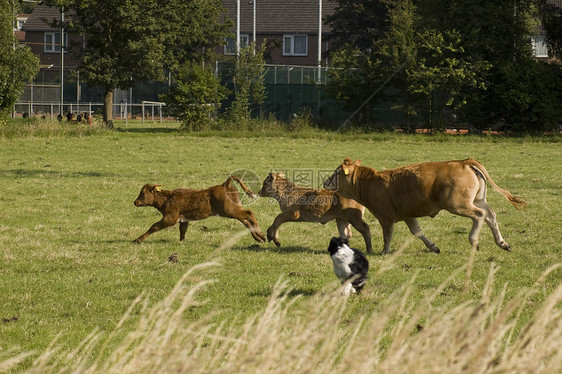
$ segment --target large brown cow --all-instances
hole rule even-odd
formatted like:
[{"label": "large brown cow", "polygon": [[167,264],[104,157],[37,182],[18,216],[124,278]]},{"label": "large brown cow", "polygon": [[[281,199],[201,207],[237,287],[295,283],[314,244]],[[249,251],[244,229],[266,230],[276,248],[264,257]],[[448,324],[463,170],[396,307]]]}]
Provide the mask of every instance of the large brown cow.
[{"label": "large brown cow", "polygon": [[213,215],[237,219],[247,227],[256,241],[261,242],[265,241],[265,236],[261,231],[252,211],[243,209],[240,203],[238,191],[229,184],[233,180],[237,181],[249,196],[256,197],[241,181],[238,177],[231,176],[221,185],[213,186],[207,189],[197,190],[187,189],[163,190],[160,185],[145,184],[134,203],[136,207],[152,206],[159,210],[163,215],[162,219],[151,226],[147,232],[137,238],[133,242],[140,243],[153,233],[180,222],[180,241],[184,240],[189,221],[205,219]]},{"label": "large brown cow", "polygon": [[341,238],[347,239],[351,237],[351,225],[363,235],[366,246],[367,253],[372,253],[371,239],[369,226],[362,219],[365,207],[351,199],[344,198],[334,191],[314,189],[297,185],[287,179],[281,174],[270,173],[266,178],[258,195],[264,197],[273,197],[278,201],[281,211],[267,231],[267,237],[269,241],[273,240],[276,245],[280,246],[278,235],[279,226],[286,222],[317,222],[324,224],[335,219]]},{"label": "large brown cow", "polygon": [[434,217],[440,210],[444,209],[454,214],[471,218],[474,222],[469,237],[470,244],[478,249],[478,236],[484,221],[489,226],[494,236],[496,244],[504,250],[510,250],[510,245],[503,239],[496,221],[496,215],[486,201],[486,185],[487,181],[517,209],[525,207],[526,203],[496,185],[482,164],[473,159],[439,162],[427,162],[410,165],[390,170],[377,171],[371,168],[360,166],[360,160],[353,161],[347,157],[324,184],[325,188],[336,190],[343,196],[354,199],[368,208],[378,220],[383,229],[384,245],[383,254],[389,254],[394,222],[404,221],[408,226],[412,234],[422,240],[429,250],[439,253],[439,248],[430,240],[423,235],[416,218],[427,216]]}]

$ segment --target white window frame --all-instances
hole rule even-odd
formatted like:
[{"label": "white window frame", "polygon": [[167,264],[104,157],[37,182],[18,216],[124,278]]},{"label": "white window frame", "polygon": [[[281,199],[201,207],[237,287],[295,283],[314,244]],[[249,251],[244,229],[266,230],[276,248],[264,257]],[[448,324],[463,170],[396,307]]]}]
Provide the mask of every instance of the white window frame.
[{"label": "white window frame", "polygon": [[533,53],[535,57],[540,58],[547,58],[549,57],[548,52],[548,47],[545,40],[545,36],[543,35],[539,35],[532,38],[531,39],[533,49]]},{"label": "white window frame", "polygon": [[[44,35],[44,52],[47,53],[60,53],[60,45],[55,45],[56,35],[59,35],[59,40],[60,38],[60,32],[45,32]],[[63,33],[64,41],[63,43],[65,47],[64,52],[65,53],[69,52],[68,51],[68,35],[65,31],[65,33]],[[51,39],[51,42],[47,42],[47,39],[49,35]]]},{"label": "white window frame", "polygon": [[[226,38],[226,43],[224,47],[224,55],[228,55],[231,56],[236,55],[236,42],[235,38]],[[245,47],[249,46],[249,34],[240,34],[240,47],[241,49]]]},{"label": "white window frame", "polygon": [[[308,56],[308,35],[296,34],[284,34],[283,37],[283,56]],[[299,53],[295,52],[295,38],[299,38],[304,36],[305,40],[305,49],[304,53]]]}]

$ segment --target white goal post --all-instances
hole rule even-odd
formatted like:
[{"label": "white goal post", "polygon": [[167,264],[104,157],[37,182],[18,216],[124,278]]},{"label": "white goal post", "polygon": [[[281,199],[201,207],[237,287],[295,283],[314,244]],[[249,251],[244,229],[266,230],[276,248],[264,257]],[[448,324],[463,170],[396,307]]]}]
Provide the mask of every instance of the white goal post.
[{"label": "white goal post", "polygon": [[159,115],[159,120],[161,124],[163,119],[162,107],[167,105],[163,102],[147,101],[143,101],[141,102],[142,106],[142,122],[144,125],[145,117],[145,106],[147,107],[151,107],[151,116],[153,121],[154,121],[155,111],[155,107],[159,108],[158,109]]}]

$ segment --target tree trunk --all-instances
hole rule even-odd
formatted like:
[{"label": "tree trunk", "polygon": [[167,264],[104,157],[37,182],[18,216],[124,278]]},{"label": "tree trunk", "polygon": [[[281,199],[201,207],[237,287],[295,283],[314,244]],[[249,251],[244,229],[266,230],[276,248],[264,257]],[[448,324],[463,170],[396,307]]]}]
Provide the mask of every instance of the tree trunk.
[{"label": "tree trunk", "polygon": [[113,120],[113,90],[111,89],[107,89],[104,96],[104,109],[103,120],[106,126],[111,129],[114,128],[112,118]]}]

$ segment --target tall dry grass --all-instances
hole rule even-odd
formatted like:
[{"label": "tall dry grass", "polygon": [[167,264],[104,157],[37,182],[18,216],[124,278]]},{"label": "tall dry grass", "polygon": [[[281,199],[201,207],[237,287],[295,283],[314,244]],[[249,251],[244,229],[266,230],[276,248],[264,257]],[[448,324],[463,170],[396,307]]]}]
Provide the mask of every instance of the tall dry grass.
[{"label": "tall dry grass", "polygon": [[[350,299],[357,296],[342,297],[339,289],[321,292],[297,304],[286,281],[277,281],[267,305],[260,314],[246,320],[225,319],[219,324],[210,323],[211,316],[195,321],[186,320],[184,312],[201,304],[199,293],[211,281],[196,281],[207,268],[220,265],[216,263],[203,263],[186,272],[166,298],[149,308],[147,295],[140,295],[133,303],[109,336],[93,331],[72,353],[59,352],[56,339],[48,349],[40,354],[26,371],[30,373],[64,372],[75,373],[392,373],[561,373],[562,366],[562,284],[546,297],[530,322],[520,329],[516,327],[522,309],[533,294],[541,289],[542,282],[553,272],[559,273],[560,264],[550,267],[530,289],[521,291],[518,296],[509,301],[505,299],[506,285],[498,295],[492,293],[497,266],[492,264],[480,299],[446,307],[433,308],[431,303],[463,270],[470,278],[470,264],[459,269],[421,302],[411,305],[408,298],[416,282],[416,274],[375,311],[361,314],[353,311],[354,321],[347,313]],[[29,354],[20,354],[0,362],[0,372],[16,368]],[[127,332],[124,327],[134,311],[141,310],[136,327]]]}]

